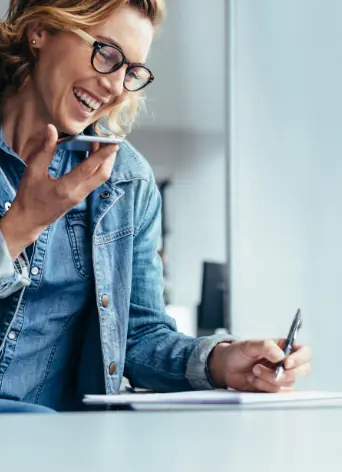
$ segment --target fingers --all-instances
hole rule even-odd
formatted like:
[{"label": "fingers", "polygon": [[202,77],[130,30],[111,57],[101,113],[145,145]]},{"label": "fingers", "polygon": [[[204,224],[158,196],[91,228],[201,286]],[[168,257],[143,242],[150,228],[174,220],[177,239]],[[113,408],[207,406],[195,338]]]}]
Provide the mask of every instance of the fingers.
[{"label": "fingers", "polygon": [[297,367],[301,366],[301,365],[309,363],[312,358],[312,353],[311,349],[307,346],[301,346],[295,345],[293,349],[293,351],[286,359],[284,363],[286,369],[294,369]]},{"label": "fingers", "polygon": [[84,185],[84,188],[87,193],[89,193],[103,183],[107,181],[110,177],[116,158],[117,153],[113,153],[103,164],[101,164],[93,174],[86,182]]},{"label": "fingers", "polygon": [[[82,184],[88,187],[92,190],[98,186],[110,177],[106,171],[113,166],[118,148],[117,144],[112,145],[101,146],[97,151],[92,154],[68,174],[67,174],[59,180],[65,180],[73,188],[77,187]],[[94,187],[91,186],[94,182]]]},{"label": "fingers", "polygon": [[256,391],[271,393],[277,393],[281,390],[281,385],[277,384],[277,385],[268,382],[260,378],[253,376],[255,375],[250,375],[247,379],[253,390]]},{"label": "fingers", "polygon": [[93,153],[97,152],[100,148],[100,143],[96,142],[93,142],[92,145],[92,153]]},{"label": "fingers", "polygon": [[31,167],[35,169],[35,173],[36,172],[47,174],[48,168],[50,164],[56,149],[57,139],[58,141],[58,135],[56,127],[52,125],[48,125],[46,129],[46,135],[45,133],[43,144],[41,145],[39,150],[28,158]]},{"label": "fingers", "polygon": [[244,355],[251,360],[255,359],[264,358],[272,363],[278,363],[284,359],[284,352],[277,344],[274,340],[250,340],[242,343],[241,348]]},{"label": "fingers", "polygon": [[278,381],[275,378],[275,373],[274,369],[271,369],[260,364],[254,366],[253,371],[253,375],[268,382],[275,385],[288,386],[292,385],[298,378],[305,377],[309,375],[311,367],[309,363],[306,363],[295,369],[289,370],[285,370],[282,375]]}]

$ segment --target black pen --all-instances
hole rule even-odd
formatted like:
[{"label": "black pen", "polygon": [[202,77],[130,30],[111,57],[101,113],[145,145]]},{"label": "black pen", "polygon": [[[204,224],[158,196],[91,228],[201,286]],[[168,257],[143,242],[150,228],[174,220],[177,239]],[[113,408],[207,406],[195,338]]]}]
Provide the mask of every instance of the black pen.
[{"label": "black pen", "polygon": [[[301,327],[302,323],[301,311],[299,308],[296,314],[291,325],[283,350],[286,358],[292,351],[293,347],[298,331]],[[279,380],[285,370],[284,361],[281,361],[277,366],[275,373],[275,380]]]}]

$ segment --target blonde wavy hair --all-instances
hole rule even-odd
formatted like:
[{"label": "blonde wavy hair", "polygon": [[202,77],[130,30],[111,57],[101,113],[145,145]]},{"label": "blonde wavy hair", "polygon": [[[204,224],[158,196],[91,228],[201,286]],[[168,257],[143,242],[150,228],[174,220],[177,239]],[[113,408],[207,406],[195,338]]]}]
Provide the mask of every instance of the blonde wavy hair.
[{"label": "blonde wavy hair", "polygon": [[[156,29],[162,22],[165,15],[165,7],[164,0],[11,0],[6,18],[0,22],[0,96],[2,100],[8,94],[16,93],[24,88],[31,75],[35,65],[35,57],[28,40],[28,30],[38,24],[44,26],[51,34],[79,28],[83,29],[98,25],[114,12],[126,4],[138,9],[149,18]],[[125,135],[129,133],[140,108],[144,103],[144,95],[140,92],[128,93],[128,99],[116,107],[104,118],[109,129],[119,135]],[[95,123],[95,131],[100,134],[102,119]]]}]

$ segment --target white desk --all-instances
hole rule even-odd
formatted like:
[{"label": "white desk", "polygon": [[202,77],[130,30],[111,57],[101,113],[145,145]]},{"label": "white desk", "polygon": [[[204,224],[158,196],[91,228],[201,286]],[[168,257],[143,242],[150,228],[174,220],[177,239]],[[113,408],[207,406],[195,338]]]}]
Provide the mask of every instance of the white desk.
[{"label": "white desk", "polygon": [[59,415],[1,415],[0,423],[1,471],[43,472],[124,472],[128,471],[147,472],[269,472],[313,472],[325,470],[332,472],[342,471],[342,408],[331,409],[267,411],[256,410],[167,413],[148,413],[118,412]]}]

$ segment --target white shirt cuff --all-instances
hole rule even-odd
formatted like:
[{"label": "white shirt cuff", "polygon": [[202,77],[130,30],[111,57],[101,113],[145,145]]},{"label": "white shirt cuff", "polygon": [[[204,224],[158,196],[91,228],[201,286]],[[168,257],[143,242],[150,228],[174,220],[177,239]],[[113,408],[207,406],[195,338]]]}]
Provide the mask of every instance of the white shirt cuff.
[{"label": "white shirt cuff", "polygon": [[30,280],[28,274],[28,265],[23,255],[21,256],[14,262],[8,250],[7,244],[0,230],[0,298],[6,298],[20,289],[30,284]]}]

